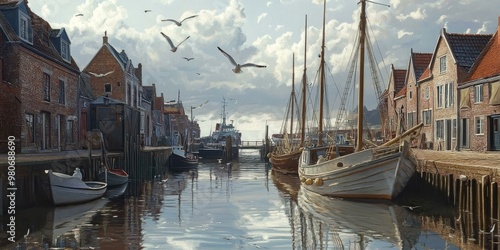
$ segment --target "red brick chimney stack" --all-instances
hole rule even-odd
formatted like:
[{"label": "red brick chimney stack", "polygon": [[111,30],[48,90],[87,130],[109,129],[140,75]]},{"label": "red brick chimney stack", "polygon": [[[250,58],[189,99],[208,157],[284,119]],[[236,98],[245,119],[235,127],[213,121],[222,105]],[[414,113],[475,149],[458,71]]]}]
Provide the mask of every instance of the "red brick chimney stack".
[{"label": "red brick chimney stack", "polygon": [[103,37],[103,45],[105,44],[109,44],[108,43],[107,30],[106,32],[105,30],[105,33]]}]

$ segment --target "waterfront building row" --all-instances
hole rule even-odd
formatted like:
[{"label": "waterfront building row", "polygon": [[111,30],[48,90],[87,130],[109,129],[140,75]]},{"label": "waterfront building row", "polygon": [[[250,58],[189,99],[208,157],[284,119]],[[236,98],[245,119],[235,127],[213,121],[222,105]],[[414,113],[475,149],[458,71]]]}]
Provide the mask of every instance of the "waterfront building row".
[{"label": "waterfront building row", "polygon": [[7,150],[5,137],[15,136],[17,140],[16,150],[23,152],[48,152],[80,149],[86,145],[85,132],[95,128],[101,130],[106,138],[111,139],[114,128],[125,122],[125,117],[120,116],[120,111],[114,107],[122,106],[135,115],[126,117],[137,119],[128,123],[137,123],[138,130],[123,131],[130,136],[140,135],[142,146],[169,145],[173,134],[183,133],[188,130],[199,136],[199,125],[189,119],[179,98],[172,109],[172,102],[165,103],[163,93],[158,93],[156,85],[152,83],[148,86],[142,84],[142,63],[135,66],[124,50],[120,52],[111,45],[106,32],[102,38],[102,45],[82,71],[71,55],[71,41],[64,27],[54,30],[49,23],[30,10],[27,0],[0,0],[0,108],[0,153]]},{"label": "waterfront building row", "polygon": [[392,138],[396,135],[398,120],[404,119],[405,128],[409,128],[419,123],[424,123],[421,141],[418,147],[427,149],[456,151],[460,150],[483,151],[495,151],[500,150],[500,66],[497,59],[500,53],[500,18],[499,16],[497,31],[493,34],[463,34],[449,33],[443,28],[439,35],[433,53],[417,53],[411,50],[407,69],[400,69],[392,67],[388,87],[383,96],[387,102],[389,126],[385,130],[386,138]]}]

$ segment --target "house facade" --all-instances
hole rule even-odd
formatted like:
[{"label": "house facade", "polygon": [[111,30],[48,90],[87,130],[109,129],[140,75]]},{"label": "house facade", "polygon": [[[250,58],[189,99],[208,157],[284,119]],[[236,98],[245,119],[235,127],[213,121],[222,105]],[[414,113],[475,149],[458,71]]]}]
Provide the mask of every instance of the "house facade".
[{"label": "house facade", "polygon": [[412,48],[410,55],[410,59],[408,64],[407,73],[405,78],[406,92],[406,111],[407,115],[406,120],[406,127],[410,128],[417,125],[421,122],[419,105],[420,95],[421,90],[416,82],[423,73],[429,64],[432,54],[430,53],[419,53],[413,52]]},{"label": "house facade", "polygon": [[[1,45],[0,54],[2,58],[0,89],[0,104],[3,108],[0,112],[3,121],[0,125],[1,137],[15,136],[18,142],[15,147],[22,152],[30,152],[72,150],[78,148],[78,102],[77,91],[80,72],[78,67],[71,55],[71,42],[64,28],[58,29],[53,29],[48,22],[30,11],[26,1],[11,1],[1,0],[0,5],[0,38]],[[4,150],[8,147],[0,147]]]},{"label": "house facade", "polygon": [[[442,29],[429,64],[428,71],[424,72],[422,79],[419,83],[424,90],[424,96],[434,100],[431,106],[427,101],[420,102],[422,112],[430,112],[430,114],[425,114],[424,120],[428,116],[432,116],[432,131],[426,131],[426,139],[431,141],[435,150],[456,150],[457,148],[457,100],[457,89],[458,83],[462,81],[485,46],[490,39],[492,35],[463,34],[447,33],[446,29]],[[427,95],[427,88],[429,88],[429,95]],[[429,107],[432,107],[432,111],[429,111]],[[431,88],[433,93],[430,93]]]},{"label": "house facade", "polygon": [[500,57],[500,39],[499,35],[500,27],[500,18],[499,16],[497,30],[484,49],[474,64],[464,81],[459,83],[458,89],[459,101],[459,128],[460,133],[459,138],[459,146],[461,150],[486,151],[500,151],[500,64],[497,62]]},{"label": "house facade", "polygon": [[[396,136],[397,132],[400,114],[401,106],[396,104],[396,97],[399,92],[403,89],[405,85],[405,81],[406,71],[405,69],[397,69],[391,64],[391,69],[388,86],[387,97],[388,100],[387,105],[387,113],[389,122],[388,127],[389,125],[390,134],[385,136],[387,140],[394,138]],[[406,110],[406,106],[404,104],[402,109]]]}]

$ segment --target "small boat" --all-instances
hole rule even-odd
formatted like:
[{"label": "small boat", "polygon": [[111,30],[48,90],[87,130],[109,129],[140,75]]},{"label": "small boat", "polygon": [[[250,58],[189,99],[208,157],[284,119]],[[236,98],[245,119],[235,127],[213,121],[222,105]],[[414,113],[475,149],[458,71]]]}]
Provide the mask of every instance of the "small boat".
[{"label": "small boat", "polygon": [[102,182],[108,183],[108,187],[113,187],[122,185],[128,182],[129,176],[127,172],[121,169],[110,169],[106,167],[106,171],[101,171],[98,175],[98,180]]},{"label": "small boat", "polygon": [[82,181],[80,169],[76,168],[73,176],[61,173],[55,172],[51,170],[46,171],[49,177],[50,186],[52,197],[53,205],[62,205],[82,203],[101,198],[107,190],[107,183],[94,181]]},{"label": "small boat", "polygon": [[172,149],[172,153],[169,158],[169,170],[172,171],[182,171],[189,170],[195,168],[197,168],[199,162],[198,159],[191,154],[186,154],[186,153],[182,146],[173,146]]}]

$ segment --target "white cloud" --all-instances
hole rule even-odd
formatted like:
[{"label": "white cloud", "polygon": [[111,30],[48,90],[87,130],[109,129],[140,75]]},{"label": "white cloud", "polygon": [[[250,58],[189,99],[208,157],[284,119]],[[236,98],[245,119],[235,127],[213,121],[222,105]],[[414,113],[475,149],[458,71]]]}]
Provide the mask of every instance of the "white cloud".
[{"label": "white cloud", "polygon": [[411,12],[407,15],[399,14],[396,18],[401,21],[403,21],[409,18],[413,19],[414,20],[422,20],[426,18],[427,17],[425,9],[421,9],[420,6],[418,9],[412,12]]},{"label": "white cloud", "polygon": [[398,39],[400,39],[405,36],[409,36],[413,35],[413,32],[410,32],[406,31],[403,29],[404,30],[399,30],[398,33]]}]

